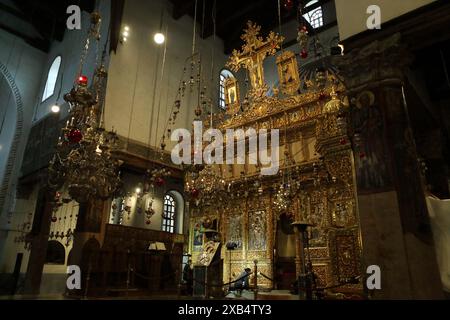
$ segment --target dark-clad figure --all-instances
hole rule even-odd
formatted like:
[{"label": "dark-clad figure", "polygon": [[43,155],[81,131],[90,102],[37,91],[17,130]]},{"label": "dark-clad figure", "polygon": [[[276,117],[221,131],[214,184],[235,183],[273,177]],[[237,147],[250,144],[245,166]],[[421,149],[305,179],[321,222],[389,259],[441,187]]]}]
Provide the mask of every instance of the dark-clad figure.
[{"label": "dark-clad figure", "polygon": [[192,295],[193,291],[193,276],[192,261],[193,260],[189,259],[183,270],[183,280],[186,285],[186,294],[188,295]]},{"label": "dark-clad figure", "polygon": [[242,290],[248,290],[249,288],[249,280],[251,272],[251,270],[250,268],[246,268],[239,276],[236,280],[239,280],[230,286],[230,291],[237,291],[242,294]]}]

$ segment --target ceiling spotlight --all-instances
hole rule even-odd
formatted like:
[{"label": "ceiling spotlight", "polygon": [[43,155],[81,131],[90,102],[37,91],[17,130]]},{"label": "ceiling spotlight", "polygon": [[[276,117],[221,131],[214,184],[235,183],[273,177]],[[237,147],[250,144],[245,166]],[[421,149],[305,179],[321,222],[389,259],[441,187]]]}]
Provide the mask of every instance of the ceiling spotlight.
[{"label": "ceiling spotlight", "polygon": [[128,31],[124,31],[123,34],[123,35],[125,38],[129,36],[129,32]]},{"label": "ceiling spotlight", "polygon": [[136,188],[136,193],[139,194],[142,192],[141,188]]},{"label": "ceiling spotlight", "polygon": [[160,45],[164,43],[165,42],[165,38],[164,34],[160,33],[156,33],[154,36],[154,40],[156,44]]},{"label": "ceiling spotlight", "polygon": [[126,26],[125,25],[124,30],[128,32],[130,30],[128,26]]},{"label": "ceiling spotlight", "polygon": [[60,112],[60,106],[57,104],[56,104],[52,106],[51,109],[52,112],[55,113],[55,114]]}]

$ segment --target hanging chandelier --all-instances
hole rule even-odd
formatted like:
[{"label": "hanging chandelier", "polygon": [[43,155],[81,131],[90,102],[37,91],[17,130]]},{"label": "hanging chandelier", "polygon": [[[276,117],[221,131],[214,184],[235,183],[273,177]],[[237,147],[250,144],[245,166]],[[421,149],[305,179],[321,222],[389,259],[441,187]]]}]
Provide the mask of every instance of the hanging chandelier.
[{"label": "hanging chandelier", "polygon": [[207,204],[211,204],[218,201],[222,200],[223,195],[227,190],[227,184],[225,180],[218,174],[214,171],[213,166],[209,165],[199,172],[200,173],[187,172],[186,176],[185,191],[189,194],[192,199],[196,200],[198,204],[202,203]]},{"label": "hanging chandelier", "polygon": [[295,165],[295,162],[287,148],[284,153],[284,162],[280,173],[282,176],[282,180],[275,195],[274,205],[276,210],[281,213],[285,213],[288,217],[294,214],[291,210],[294,198],[300,188],[300,182],[293,179],[293,169]]},{"label": "hanging chandelier", "polygon": [[90,198],[108,199],[116,190],[120,181],[118,173],[119,161],[114,155],[114,151],[118,149],[118,137],[116,133],[105,130],[103,124],[103,101],[102,97],[107,73],[103,63],[106,53],[106,45],[101,62],[95,71],[92,88],[88,87],[89,82],[87,77],[82,75],[83,63],[89,49],[90,39],[94,38],[98,43],[100,39],[100,27],[101,19],[99,14],[94,12],[91,16],[91,26],[81,60],[80,71],[74,87],[71,92],[65,95],[64,100],[69,104],[69,119],[62,131],[57,147],[57,151],[50,163],[49,172],[49,186],[57,190],[66,187],[71,198],[79,203],[86,203]]}]

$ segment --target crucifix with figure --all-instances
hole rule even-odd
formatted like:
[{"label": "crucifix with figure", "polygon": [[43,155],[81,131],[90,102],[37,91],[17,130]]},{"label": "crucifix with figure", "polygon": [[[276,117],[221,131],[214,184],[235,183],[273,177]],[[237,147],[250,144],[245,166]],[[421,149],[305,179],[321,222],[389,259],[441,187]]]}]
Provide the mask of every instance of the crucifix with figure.
[{"label": "crucifix with figure", "polygon": [[285,38],[273,32],[270,32],[266,40],[264,41],[262,36],[260,36],[261,27],[251,21],[247,21],[247,28],[241,38],[244,42],[244,44],[241,51],[234,50],[227,65],[232,71],[236,72],[243,68],[248,69],[252,89],[251,94],[255,97],[262,97],[267,93],[268,88],[264,80],[264,75],[263,62],[266,57],[274,55],[280,47]]}]

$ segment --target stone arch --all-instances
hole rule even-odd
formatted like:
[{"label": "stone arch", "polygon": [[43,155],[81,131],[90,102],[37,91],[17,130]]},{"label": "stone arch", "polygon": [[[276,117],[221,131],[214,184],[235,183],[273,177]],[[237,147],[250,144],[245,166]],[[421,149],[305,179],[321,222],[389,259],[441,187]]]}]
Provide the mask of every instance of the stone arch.
[{"label": "stone arch", "polygon": [[0,216],[2,215],[8,193],[8,190],[11,183],[12,174],[16,163],[17,154],[19,145],[23,132],[24,117],[23,112],[23,104],[20,92],[15,82],[15,78],[11,75],[6,66],[0,61],[0,74],[4,77],[10,88],[13,94],[16,106],[17,115],[16,120],[16,126],[15,131],[11,145],[5,170],[3,178],[0,182]]},{"label": "stone arch", "polygon": [[66,255],[65,248],[62,243],[58,241],[52,240],[53,241],[48,241],[47,248],[47,252],[46,257],[45,264],[61,265],[65,265],[66,261]]}]

